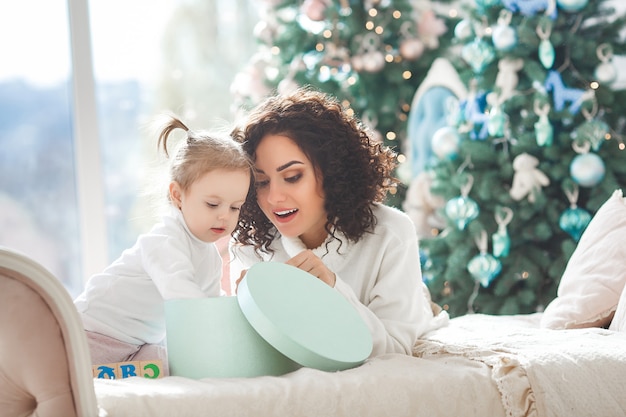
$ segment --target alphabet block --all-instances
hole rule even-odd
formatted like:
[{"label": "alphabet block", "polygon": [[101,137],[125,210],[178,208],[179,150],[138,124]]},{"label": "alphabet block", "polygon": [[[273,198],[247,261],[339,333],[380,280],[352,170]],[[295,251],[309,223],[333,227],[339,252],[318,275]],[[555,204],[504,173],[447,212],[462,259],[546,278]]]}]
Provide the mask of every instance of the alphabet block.
[{"label": "alphabet block", "polygon": [[110,379],[120,379],[132,377],[142,377],[152,379],[161,378],[163,370],[162,361],[158,360],[152,361],[136,361],[122,362],[94,365],[92,367],[93,378]]}]

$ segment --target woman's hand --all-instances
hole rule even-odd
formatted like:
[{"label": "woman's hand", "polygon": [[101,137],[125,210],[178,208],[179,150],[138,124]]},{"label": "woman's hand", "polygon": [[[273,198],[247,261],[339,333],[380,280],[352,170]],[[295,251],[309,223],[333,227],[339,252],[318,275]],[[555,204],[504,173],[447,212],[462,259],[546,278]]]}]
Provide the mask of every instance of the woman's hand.
[{"label": "woman's hand", "polygon": [[321,259],[314,254],[311,250],[305,250],[287,261],[286,264],[294,266],[317,277],[331,287],[334,287],[336,282],[336,277],[335,273],[328,269]]}]

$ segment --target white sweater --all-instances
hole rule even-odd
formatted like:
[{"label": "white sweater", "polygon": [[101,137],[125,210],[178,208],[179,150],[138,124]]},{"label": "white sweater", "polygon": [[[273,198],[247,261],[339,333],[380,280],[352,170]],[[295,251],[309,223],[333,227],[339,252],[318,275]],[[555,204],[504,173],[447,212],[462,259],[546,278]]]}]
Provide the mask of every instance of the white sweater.
[{"label": "white sweater", "polygon": [[[411,354],[411,349],[418,337],[433,327],[433,313],[423,289],[417,239],[414,225],[407,215],[397,209],[377,204],[374,209],[377,224],[373,233],[365,233],[357,243],[350,243],[342,236],[343,245],[339,249],[337,240],[330,242],[328,254],[324,244],[313,250],[336,275],[337,279],[335,287],[356,309],[369,328],[373,338],[372,357],[386,353],[398,353]],[[258,257],[251,246],[231,245],[232,262],[230,266],[232,284],[239,278],[241,270],[250,268],[255,263],[268,260],[284,262],[306,248],[299,239],[280,237],[272,242],[273,255],[263,254],[263,260]]]},{"label": "white sweater", "polygon": [[173,208],[171,213],[163,217],[161,222],[155,225],[149,233],[141,235],[133,247],[124,251],[119,258],[102,272],[89,278],[83,293],[76,297],[75,304],[82,318],[86,330],[103,334],[132,344],[160,343],[165,337],[165,323],[164,300],[182,298],[195,298],[220,295],[220,283],[222,272],[222,262],[219,252],[214,244],[201,241],[189,231],[179,210]]}]

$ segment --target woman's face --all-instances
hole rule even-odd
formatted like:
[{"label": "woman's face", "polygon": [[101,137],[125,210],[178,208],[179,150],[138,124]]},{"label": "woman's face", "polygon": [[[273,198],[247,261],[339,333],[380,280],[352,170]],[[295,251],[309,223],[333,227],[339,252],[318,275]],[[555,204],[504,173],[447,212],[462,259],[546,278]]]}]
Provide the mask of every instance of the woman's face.
[{"label": "woman's face", "polygon": [[325,198],[322,185],[322,179],[318,177],[312,163],[293,140],[285,136],[269,134],[262,139],[256,149],[255,172],[258,204],[263,212],[283,236],[290,237],[299,237],[309,249],[320,246],[326,238],[327,234],[324,228],[326,221],[326,212],[324,208]]}]

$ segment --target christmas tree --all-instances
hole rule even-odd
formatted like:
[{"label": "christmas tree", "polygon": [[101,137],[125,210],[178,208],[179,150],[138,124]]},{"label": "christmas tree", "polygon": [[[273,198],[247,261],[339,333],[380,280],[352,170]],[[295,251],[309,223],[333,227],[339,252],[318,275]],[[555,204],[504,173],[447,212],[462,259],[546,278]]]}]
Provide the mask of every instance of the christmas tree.
[{"label": "christmas tree", "polygon": [[[400,167],[407,166],[404,145],[406,141],[407,120],[414,94],[440,49],[445,49],[451,41],[452,31],[447,28],[455,24],[456,8],[445,6],[446,1],[439,2],[436,9],[430,1],[390,0],[297,0],[267,0],[262,3],[261,20],[254,31],[260,46],[247,67],[237,75],[233,83],[236,110],[250,108],[275,91],[285,93],[299,86],[310,86],[335,96],[370,128],[374,137],[396,150]],[[399,206],[403,200],[404,186],[389,198],[388,204]],[[396,176],[408,183],[410,175],[399,169]]]},{"label": "christmas tree", "polygon": [[626,18],[614,11],[606,1],[570,0],[471,0],[455,27],[449,64],[455,71],[456,81],[466,88],[448,100],[444,126],[435,132],[429,145],[432,155],[425,170],[429,179],[429,191],[438,203],[432,209],[442,224],[421,240],[423,271],[434,300],[447,308],[452,317],[475,311],[494,315],[540,312],[555,296],[560,278],[579,238],[595,212],[616,190],[626,185],[626,155],[623,132],[625,121],[626,91],[615,84],[617,73],[614,56],[626,53],[626,45],[621,34]]}]

